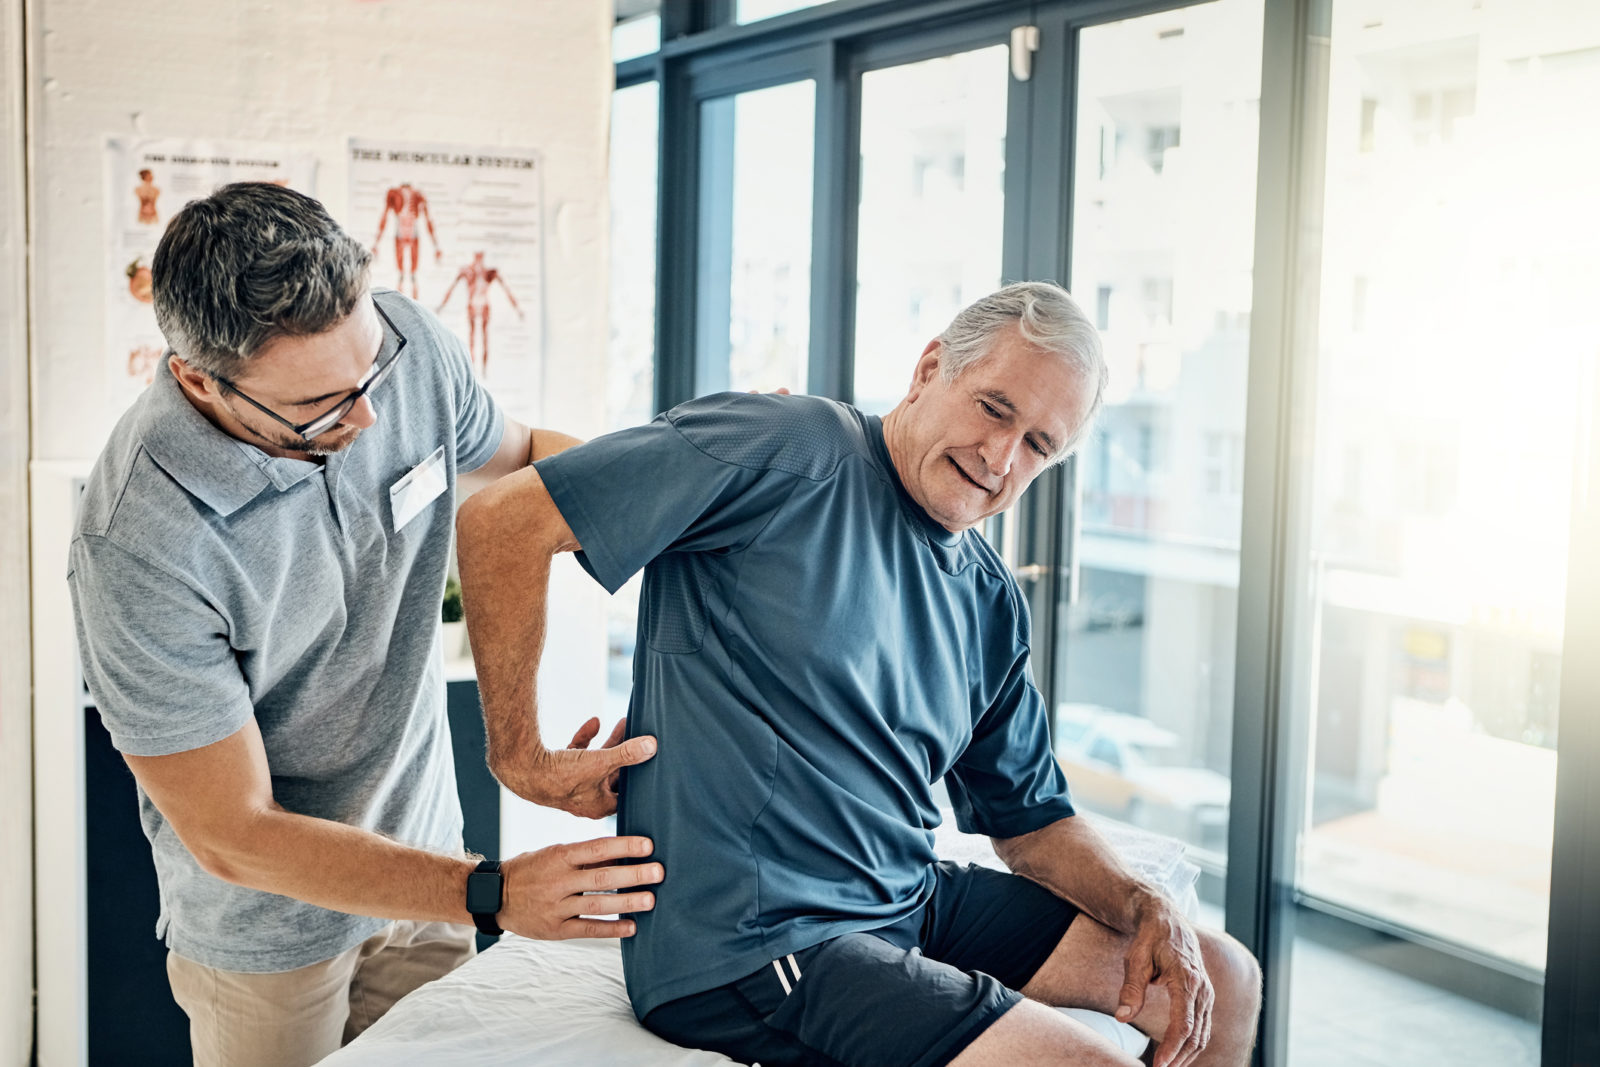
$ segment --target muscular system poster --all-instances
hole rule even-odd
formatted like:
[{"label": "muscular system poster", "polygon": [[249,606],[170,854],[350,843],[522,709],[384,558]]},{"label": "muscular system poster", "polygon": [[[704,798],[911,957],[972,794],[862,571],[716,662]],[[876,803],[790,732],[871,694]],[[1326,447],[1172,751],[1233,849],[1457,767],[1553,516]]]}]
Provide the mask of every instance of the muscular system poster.
[{"label": "muscular system poster", "polygon": [[157,328],[151,302],[151,258],[170,218],[189,201],[208,194],[220,185],[238,181],[269,181],[314,195],[316,164],[314,155],[275,144],[174,139],[134,140],[111,138],[107,140],[107,357],[114,410],[123,410],[151,380],[158,369],[165,342]]},{"label": "muscular system poster", "polygon": [[437,313],[445,325],[466,342],[474,370],[511,416],[536,422],[542,417],[542,165],[536,152],[524,149],[409,143],[352,139],[349,146],[349,200],[345,225],[357,238],[372,242],[375,283],[395,287]]}]

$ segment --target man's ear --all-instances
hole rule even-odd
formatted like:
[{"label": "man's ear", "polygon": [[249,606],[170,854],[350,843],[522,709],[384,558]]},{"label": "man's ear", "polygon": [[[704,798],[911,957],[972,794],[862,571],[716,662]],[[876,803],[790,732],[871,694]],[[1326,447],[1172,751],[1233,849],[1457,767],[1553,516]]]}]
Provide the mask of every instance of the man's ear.
[{"label": "man's ear", "polygon": [[191,366],[175,354],[168,358],[168,367],[182,389],[194,400],[207,401],[216,399],[219,394],[216,381],[211,377]]},{"label": "man's ear", "polygon": [[906,398],[908,402],[914,402],[923,390],[940,372],[942,345],[937,338],[928,343],[914,368],[913,379]]}]

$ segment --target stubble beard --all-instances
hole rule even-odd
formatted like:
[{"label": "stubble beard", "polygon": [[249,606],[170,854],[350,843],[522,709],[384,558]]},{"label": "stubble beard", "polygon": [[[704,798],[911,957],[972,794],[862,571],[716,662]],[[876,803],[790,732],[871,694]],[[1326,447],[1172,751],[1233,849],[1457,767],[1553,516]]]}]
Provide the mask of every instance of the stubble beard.
[{"label": "stubble beard", "polygon": [[359,428],[343,427],[342,431],[348,431],[344,436],[340,436],[340,431],[329,431],[311,440],[267,438],[273,445],[284,450],[304,455],[311,458],[321,459],[346,450],[352,445],[361,432]]}]

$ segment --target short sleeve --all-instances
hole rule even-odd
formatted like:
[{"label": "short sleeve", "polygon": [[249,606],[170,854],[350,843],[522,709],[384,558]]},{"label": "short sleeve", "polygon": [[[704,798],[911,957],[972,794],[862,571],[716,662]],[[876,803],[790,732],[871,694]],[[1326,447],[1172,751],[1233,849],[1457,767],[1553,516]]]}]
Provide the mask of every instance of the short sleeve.
[{"label": "short sleeve", "polygon": [[1002,839],[1028,833],[1075,814],[1066,779],[1050,750],[1045,702],[1029,676],[1026,650],[1014,662],[997,699],[979,720],[967,749],[945,777],[959,829]]},{"label": "short sleeve", "polygon": [[87,685],[117,750],[133,755],[156,756],[194,749],[226,738],[242,727],[255,712],[229,640],[225,622],[217,610],[188,585],[105,538],[86,534],[74,541],[70,550],[69,584],[73,599],[81,665]]},{"label": "short sleeve", "polygon": [[504,417],[498,405],[473,372],[466,350],[459,337],[436,320],[432,320],[433,331],[443,352],[443,361],[453,386],[457,469],[458,476],[472,472],[490,461],[498,450],[504,433]]},{"label": "short sleeve", "polygon": [[717,432],[691,439],[675,424],[669,412],[645,426],[626,429],[567,450],[534,464],[553,500],[582,546],[577,559],[600,584],[613,593],[650,561],[667,552],[730,551],[749,543],[792,491],[797,475],[771,467],[735,461],[712,454]]}]

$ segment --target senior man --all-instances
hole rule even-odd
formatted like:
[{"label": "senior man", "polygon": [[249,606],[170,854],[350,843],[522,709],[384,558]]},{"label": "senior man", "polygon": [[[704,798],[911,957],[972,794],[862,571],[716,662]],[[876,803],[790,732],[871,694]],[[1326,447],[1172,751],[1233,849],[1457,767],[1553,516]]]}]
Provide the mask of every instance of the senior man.
[{"label": "senior man", "polygon": [[[473,953],[472,926],[544,937],[627,937],[632,921],[585,918],[647,909],[649,892],[587,897],[583,892],[658,881],[659,865],[615,865],[650,853],[646,838],[615,838],[521,854],[498,864],[465,856],[437,641],[456,498],[572,443],[505,419],[472,375],[462,345],[427,311],[394,291],[369,291],[369,255],[309,197],[268,184],[233,184],[188,205],[173,219],[154,256],[154,312],[173,350],[156,379],[117,425],[88,482],[69,558],[84,676],[109,733],[132,770],[156,865],[171,988],[188,1017],[197,1064],[313,1064],[366,1027],[409,990],[454,968]],[[594,754],[603,765],[649,758],[638,740]],[[573,741],[585,746],[599,730],[594,720]]]},{"label": "senior man", "polygon": [[[966,308],[920,356],[906,398],[882,421],[824,398],[724,395],[688,402],[645,426],[577,447],[503,480],[464,507],[458,520],[464,590],[490,733],[490,767],[523,796],[592,815],[606,810],[618,775],[591,755],[546,753],[539,741],[533,688],[552,556],[568,549],[608,591],[645,568],[629,727],[659,740],[660,755],[623,773],[621,828],[652,836],[671,873],[623,954],[634,1009],[646,1026],[668,1039],[764,1064],[1063,1064],[1132,1067],[1134,1060],[1046,1004],[1112,1012],[1156,1039],[1156,1067],[1246,1064],[1253,1043],[1260,974],[1253,958],[1227,936],[1195,929],[1158,892],[1134,878],[1074,810],[1047,741],[1045,704],[1029,678],[1029,623],[1015,580],[974,526],[1005,508],[1086,434],[1107,379],[1096,332],[1066,291],[1045,283],[1012,285]],[[1012,874],[940,863],[931,842],[940,817],[932,786],[944,779],[962,830],[990,835]]]}]

